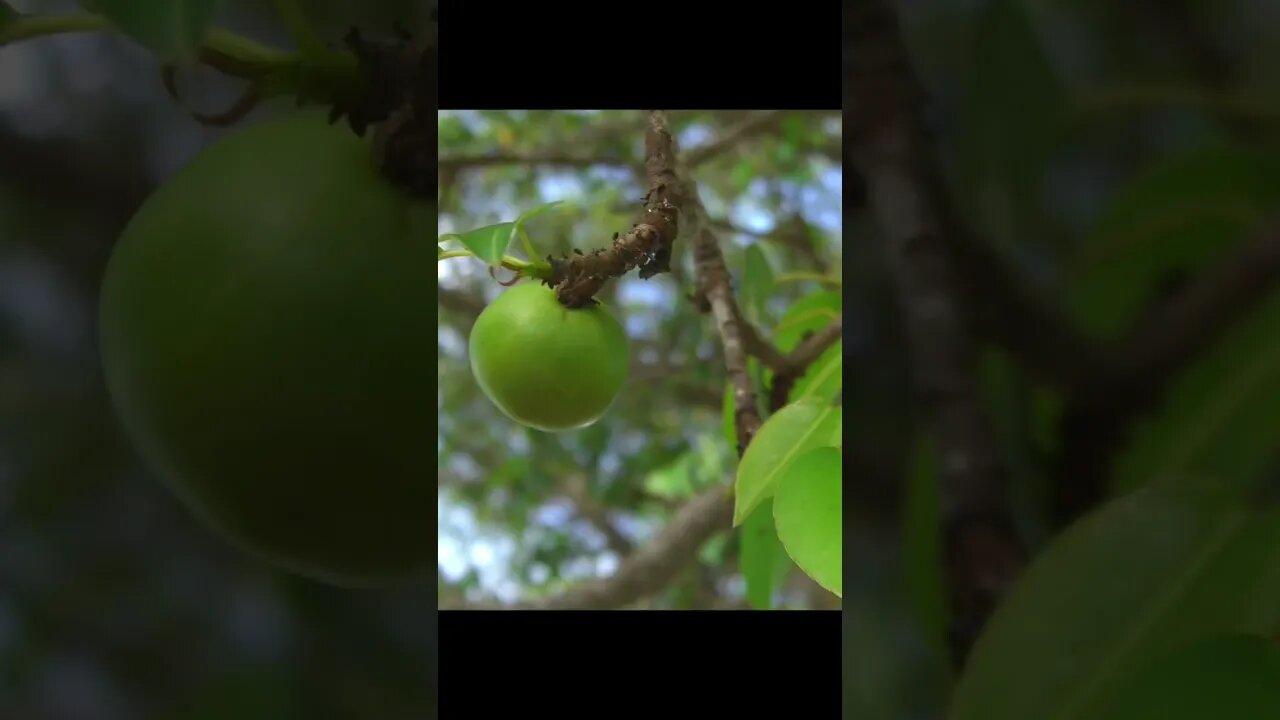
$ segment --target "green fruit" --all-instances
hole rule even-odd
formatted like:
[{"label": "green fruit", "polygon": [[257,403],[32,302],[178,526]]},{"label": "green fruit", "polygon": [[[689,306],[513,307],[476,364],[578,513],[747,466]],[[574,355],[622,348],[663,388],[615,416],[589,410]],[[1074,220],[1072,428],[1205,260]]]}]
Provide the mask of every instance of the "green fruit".
[{"label": "green fruit", "polygon": [[525,426],[552,432],[584,427],[602,417],[620,390],[628,373],[627,339],[620,323],[602,306],[570,310],[559,303],[552,288],[530,282],[507,290],[481,312],[472,329],[469,340],[471,369],[481,389],[503,413]]},{"label": "green fruit", "polygon": [[430,314],[436,299],[432,247],[414,228],[425,210],[384,181],[373,167],[368,143],[320,118],[303,114],[239,129],[205,150],[150,197],[127,226],[108,263],[100,298],[100,342],[107,386],[118,414],[142,456],[196,514],[239,546],[296,573],[338,585],[372,585],[424,574],[430,560],[432,472],[436,346]]}]

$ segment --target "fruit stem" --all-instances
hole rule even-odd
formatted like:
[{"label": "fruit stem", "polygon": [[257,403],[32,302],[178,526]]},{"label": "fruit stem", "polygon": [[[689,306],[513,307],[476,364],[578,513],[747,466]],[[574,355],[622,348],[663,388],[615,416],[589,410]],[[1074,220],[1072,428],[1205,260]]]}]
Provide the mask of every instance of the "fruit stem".
[{"label": "fruit stem", "polygon": [[[534,277],[547,280],[552,279],[552,269],[548,263],[537,261],[527,261],[507,255],[502,258],[500,266],[526,277]],[[439,252],[438,260],[460,257],[474,257],[472,250],[464,249]]]},{"label": "fruit stem", "polygon": [[524,276],[550,280],[552,276],[551,266],[545,262],[535,261],[526,261],[510,256],[504,256],[501,263],[502,267],[515,271]]},{"label": "fruit stem", "polygon": [[76,14],[61,16],[36,16],[18,15],[0,27],[0,45],[43,36],[66,33],[108,30],[112,27],[105,17],[91,14]]},{"label": "fruit stem", "polygon": [[521,239],[526,254],[530,257],[536,257],[536,251],[527,232],[525,230],[518,222],[515,227]]},{"label": "fruit stem", "polygon": [[299,51],[306,57],[319,59],[327,55],[331,52],[316,33],[297,0],[274,0],[275,11],[289,32]]},{"label": "fruit stem", "polygon": [[279,50],[259,43],[248,38],[220,29],[211,29],[206,38],[204,46],[209,49],[234,58],[244,63],[264,67],[280,67],[298,64],[300,59],[297,54]]},{"label": "fruit stem", "polygon": [[[106,17],[96,14],[82,13],[69,15],[18,15],[0,26],[0,46],[25,40],[60,34],[83,32],[114,31],[114,27]],[[264,69],[298,64],[300,59],[297,54],[282,51],[263,45],[245,37],[221,29],[211,29],[203,46],[222,55],[232,57],[246,68],[252,67],[259,72]],[[230,72],[236,76],[243,73]]]}]

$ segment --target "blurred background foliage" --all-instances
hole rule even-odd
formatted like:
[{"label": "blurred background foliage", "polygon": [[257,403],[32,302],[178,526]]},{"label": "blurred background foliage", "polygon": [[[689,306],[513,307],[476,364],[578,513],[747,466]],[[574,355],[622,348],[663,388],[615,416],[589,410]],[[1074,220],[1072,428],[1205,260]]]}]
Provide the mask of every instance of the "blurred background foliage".
[{"label": "blurred background foliage", "polygon": [[[1097,0],[924,0],[897,4],[915,69],[924,85],[923,111],[962,221],[1063,310],[1085,336],[1104,343],[1143,329],[1155,307],[1235,260],[1241,286],[1269,276],[1257,298],[1241,299],[1166,377],[1150,378],[1155,397],[1112,397],[1096,403],[1064,393],[993,344],[980,347],[980,384],[1012,475],[1012,497],[1021,534],[1036,553],[1061,529],[1061,501],[1080,488],[1097,503],[1160,478],[1205,475],[1240,483],[1276,473],[1280,437],[1280,287],[1273,278],[1276,237],[1260,235],[1280,218],[1280,5],[1262,0],[1111,2]],[[871,319],[866,342],[846,345],[852,428],[845,538],[853,571],[847,589],[845,655],[847,712],[858,718],[941,718],[952,681],[945,657],[945,614],[937,568],[935,460],[927,437],[918,436],[905,399],[911,397],[896,310],[885,299],[885,267],[866,213],[850,199],[848,258],[854,277],[846,294],[846,316]],[[964,288],[982,298],[986,278],[967,277]]]},{"label": "blurred background foliage", "polygon": [[[196,522],[139,461],[110,413],[96,352],[96,295],[104,263],[120,230],[153,187],[226,130],[201,127],[165,94],[153,56],[119,35],[62,35],[0,47],[0,718],[91,720],[254,718],[420,718],[434,706],[435,615],[429,586],[380,591],[338,590],[280,574],[229,547]],[[418,0],[366,3],[349,0],[307,0],[326,38],[336,43],[351,24],[371,35],[389,34],[396,19],[409,28],[426,26],[426,5]],[[279,47],[291,46],[268,3],[224,1],[217,24]],[[240,92],[240,83],[201,68],[179,76],[185,103],[205,111],[227,106]],[[12,6],[30,13],[77,12],[75,2],[16,0]],[[262,106],[246,122],[278,112],[286,103]]]},{"label": "blurred background foliage", "polygon": [[[710,316],[698,313],[690,299],[694,274],[690,242],[683,236],[676,242],[671,273],[641,281],[635,272],[607,284],[598,297],[618,314],[628,332],[632,359],[630,379],[606,417],[578,433],[549,434],[525,429],[508,420],[480,393],[469,368],[465,344],[476,315],[503,289],[473,257],[444,260],[439,267],[439,570],[442,604],[528,599],[552,594],[584,579],[611,575],[621,561],[660,529],[682,502],[707,487],[730,482],[736,465],[735,442],[726,438],[724,415],[726,376],[718,332]],[[769,334],[795,301],[834,288],[800,273],[839,276],[842,256],[840,112],[672,111],[670,118],[680,149],[689,163],[748,316]],[[527,229],[540,255],[598,250],[639,220],[646,187],[643,177],[644,113],[636,111],[442,111],[439,115],[441,179],[440,233],[459,232],[513,219],[542,203],[563,200],[566,206],[531,219]],[[709,540],[667,588],[628,607],[654,609],[747,608],[736,532],[722,531]],[[779,608],[839,608],[839,600],[792,567],[774,601]],[[775,282],[757,304],[742,296],[744,279],[764,257]]]}]

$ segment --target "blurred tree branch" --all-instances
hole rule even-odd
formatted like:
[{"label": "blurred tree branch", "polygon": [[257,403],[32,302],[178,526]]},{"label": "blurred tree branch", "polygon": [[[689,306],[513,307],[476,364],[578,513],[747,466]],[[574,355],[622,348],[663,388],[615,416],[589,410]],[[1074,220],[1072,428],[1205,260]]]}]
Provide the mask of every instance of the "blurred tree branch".
[{"label": "blurred tree branch", "polygon": [[[579,168],[605,166],[627,168],[641,178],[644,170],[642,162],[598,153],[586,153],[547,148],[540,150],[485,153],[441,154],[438,159],[440,172],[451,176],[462,170],[508,165],[575,167]],[[733,125],[722,129],[714,140],[686,149],[682,155],[682,165],[691,169],[711,161],[750,139],[777,129],[787,111],[765,111],[752,114]],[[628,121],[619,123],[564,141],[580,147],[625,131],[643,130],[643,122]],[[841,144],[837,138],[829,143],[805,149],[820,155],[836,163],[842,163]]]},{"label": "blurred tree branch", "polygon": [[438,159],[440,172],[448,172],[506,165],[554,166],[582,168],[600,166],[612,166],[625,168],[638,173],[642,170],[639,163],[605,156],[589,156],[557,152],[503,152],[499,153],[442,155]]},{"label": "blurred tree branch", "polygon": [[950,241],[946,250],[958,273],[957,284],[968,304],[975,330],[980,336],[997,342],[1041,379],[1074,392],[1086,392],[1108,373],[1111,355],[1097,343],[1079,331],[1056,303],[1028,281],[1025,274],[982,239],[974,234],[949,210],[942,220]]},{"label": "blurred tree branch", "polygon": [[993,609],[1022,570],[1026,554],[1016,532],[1006,491],[1010,471],[1000,452],[976,383],[974,351],[966,321],[960,282],[953,269],[952,247],[958,240],[941,172],[927,143],[919,108],[923,91],[913,73],[912,62],[900,36],[896,14],[884,0],[858,0],[844,5],[846,87],[854,94],[844,104],[858,110],[854,156],[870,190],[871,206],[879,221],[911,351],[916,385],[938,451],[940,511],[944,529],[945,572],[952,615],[950,632],[954,663],[961,665]]},{"label": "blurred tree branch", "polygon": [[467,318],[464,334],[469,332],[469,327],[484,308],[485,304],[481,297],[473,293],[438,286],[438,300],[440,305]]},{"label": "blurred tree branch", "polygon": [[769,231],[757,231],[739,226],[726,219],[709,219],[710,224],[717,229],[734,234],[745,235],[771,241],[798,251],[811,268],[819,272],[827,270],[828,262],[810,238],[808,224],[799,212],[791,216],[790,222],[781,222]]},{"label": "blurred tree branch", "polygon": [[726,529],[732,519],[732,495],[729,486],[717,486],[693,498],[678,509],[671,519],[653,539],[624,559],[617,572],[608,577],[581,582],[556,595],[508,604],[482,603],[447,604],[445,598],[441,598],[441,609],[478,609],[550,610],[563,609],[613,609],[625,607],[656,593],[668,585],[697,553],[702,544],[718,530]]},{"label": "blurred tree branch", "polygon": [[726,129],[713,141],[690,148],[682,153],[682,162],[686,168],[692,169],[726,152],[751,137],[777,129],[786,111],[767,111],[754,114],[732,127]]},{"label": "blurred tree branch", "polygon": [[1121,382],[1133,383],[1166,378],[1211,344],[1237,319],[1258,303],[1275,285],[1280,276],[1280,215],[1269,219],[1264,225],[1214,265],[1204,270],[1181,290],[1143,316],[1120,342],[1117,354],[1123,361]]},{"label": "blurred tree branch", "polygon": [[[565,494],[574,505],[578,515],[604,536],[608,548],[622,557],[629,555],[634,549],[633,543],[619,531],[610,518],[608,508],[591,496],[588,478],[585,474],[575,474],[566,479],[564,486]],[[596,463],[591,463],[591,467],[596,467]]]},{"label": "blurred tree branch", "polygon": [[[1195,16],[1194,8],[1184,0],[1140,0],[1140,2],[1120,4],[1138,30],[1153,26],[1160,29],[1173,46],[1174,56],[1183,60],[1200,85],[1216,91],[1221,91],[1232,86],[1235,74],[1232,56],[1215,42],[1210,31]],[[1206,109],[1226,128],[1242,137],[1257,138],[1262,124],[1256,116],[1248,113],[1239,113],[1233,103],[1205,105]]]},{"label": "blurred tree branch", "polygon": [[1274,288],[1280,276],[1280,217],[1272,217],[1237,247],[1191,280],[1180,291],[1153,304],[1108,351],[1116,360],[1113,367],[1084,392],[1074,395],[1065,410],[1053,485],[1052,518],[1056,526],[1065,526],[1104,500],[1108,491],[1107,478],[1116,453],[1122,449],[1134,421],[1155,406],[1171,381]]}]

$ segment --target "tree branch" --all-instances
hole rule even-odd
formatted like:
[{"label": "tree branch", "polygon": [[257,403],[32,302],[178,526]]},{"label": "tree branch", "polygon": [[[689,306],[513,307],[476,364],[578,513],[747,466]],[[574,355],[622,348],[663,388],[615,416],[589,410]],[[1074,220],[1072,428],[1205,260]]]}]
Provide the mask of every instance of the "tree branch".
[{"label": "tree branch", "polygon": [[1183,290],[1149,313],[1121,342],[1117,354],[1126,365],[1122,372],[1127,382],[1138,382],[1145,378],[1165,378],[1183,366],[1217,338],[1238,318],[1251,308],[1268,292],[1275,289],[1275,282],[1280,276],[1280,217],[1272,219],[1213,267],[1206,270]]},{"label": "tree branch", "polygon": [[952,271],[950,246],[956,241],[944,220],[953,216],[940,171],[926,144],[918,110],[921,91],[900,36],[896,16],[884,0],[855,0],[844,5],[847,83],[854,97],[844,105],[857,108],[859,125],[854,144],[855,158],[869,185],[871,203],[882,231],[912,354],[915,382],[938,449],[941,516],[944,527],[945,572],[950,599],[952,660],[961,665],[988,617],[1021,570],[1026,555],[1015,532],[1006,492],[1008,469],[1000,453],[976,385],[974,353],[966,324],[959,285]]},{"label": "tree branch", "polygon": [[827,326],[800,342],[784,359],[784,364],[778,372],[792,374],[802,372],[841,337],[842,331],[842,316],[836,316]]},{"label": "tree branch", "polygon": [[552,282],[561,303],[570,308],[582,307],[594,302],[594,297],[606,281],[638,267],[641,280],[669,271],[673,244],[678,235],[678,218],[683,202],[675,171],[675,144],[666,113],[662,111],[652,111],[648,114],[645,137],[645,167],[648,190],[642,220],[624,234],[615,234],[610,248],[558,259],[548,257],[552,268]]},{"label": "tree branch", "polygon": [[1110,354],[1076,328],[1059,306],[1029,282],[1023,273],[981,238],[971,233],[953,212],[948,211],[941,221],[952,241],[949,245],[950,256],[959,274],[960,288],[972,309],[975,330],[983,337],[997,342],[1040,378],[1074,392],[1086,392],[1110,372]]},{"label": "tree branch", "polygon": [[716,531],[729,528],[732,518],[733,498],[729,486],[717,486],[693,498],[678,509],[672,518],[652,540],[625,559],[617,571],[610,577],[581,582],[556,595],[508,604],[486,603],[444,606],[440,609],[506,609],[527,610],[614,609],[624,607],[665,588]]},{"label": "tree branch", "polygon": [[787,358],[780,350],[767,339],[749,322],[739,317],[739,328],[741,335],[742,343],[746,353],[759,359],[768,367],[776,372],[787,365]]},{"label": "tree branch", "polygon": [[566,483],[565,493],[575,507],[578,516],[587,522],[604,536],[608,548],[620,556],[628,556],[634,549],[632,541],[620,532],[609,517],[608,509],[591,496],[585,474],[572,476]]},{"label": "tree branch", "polygon": [[733,391],[735,409],[734,413],[738,444],[737,453],[741,456],[762,423],[756,396],[747,368],[746,358],[747,336],[760,348],[770,347],[743,318],[732,291],[729,273],[717,239],[710,229],[707,213],[700,200],[696,186],[691,180],[685,180],[685,214],[689,219],[694,246],[696,281],[695,300],[705,311],[709,310],[715,319],[720,332],[726,368]]},{"label": "tree branch", "polygon": [[716,139],[708,143],[690,148],[682,154],[682,164],[689,169],[693,169],[723,153],[747,139],[777,127],[785,111],[767,111],[754,114],[736,125],[727,129]]},{"label": "tree branch", "polygon": [[1109,351],[1117,360],[1114,368],[1086,392],[1075,394],[1064,412],[1051,504],[1054,524],[1061,527],[1072,522],[1104,499],[1108,490],[1107,480],[1113,459],[1124,446],[1135,419],[1154,408],[1167,387],[1180,372],[1274,288],[1280,274],[1280,217],[1272,218],[1243,243],[1193,280],[1180,292],[1152,307]]},{"label": "tree branch", "polygon": [[811,333],[802,340],[792,352],[783,358],[781,364],[774,367],[774,372],[769,389],[769,406],[771,411],[777,411],[788,403],[791,391],[796,381],[803,376],[807,368],[824,352],[841,337],[842,327],[842,318],[838,316],[818,333]]},{"label": "tree branch", "polygon": [[465,316],[467,320],[467,329],[485,307],[484,301],[476,295],[462,291],[441,287],[437,287],[438,305]]},{"label": "tree branch", "polygon": [[[1202,86],[1215,89],[1229,88],[1232,84],[1234,72],[1232,57],[1216,44],[1208,31],[1195,16],[1185,0],[1141,0],[1122,5],[1138,31],[1156,25],[1161,28],[1173,46],[1174,56],[1184,61]],[[1236,108],[1228,104],[1206,107],[1226,129],[1248,138],[1257,139],[1264,124],[1251,114],[1235,112]]]}]

